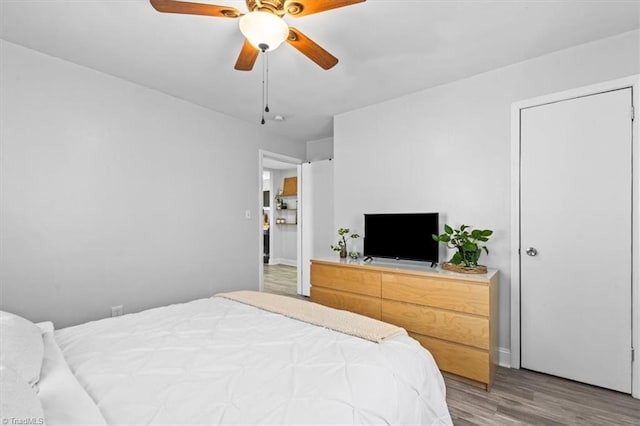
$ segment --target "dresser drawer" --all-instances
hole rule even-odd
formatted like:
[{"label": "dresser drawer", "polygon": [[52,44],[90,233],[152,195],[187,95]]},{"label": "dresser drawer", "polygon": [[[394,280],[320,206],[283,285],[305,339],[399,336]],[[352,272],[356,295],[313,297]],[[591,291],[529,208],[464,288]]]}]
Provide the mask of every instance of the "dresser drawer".
[{"label": "dresser drawer", "polygon": [[439,369],[451,373],[486,384],[490,383],[490,364],[488,352],[481,350],[424,336],[419,334],[409,333],[409,335],[420,342],[423,346],[429,350],[435,359]]},{"label": "dresser drawer", "polygon": [[311,268],[311,285],[328,288],[380,298],[381,292],[381,285],[380,272],[363,270],[361,269],[337,266],[331,266],[312,263]]},{"label": "dresser drawer", "polygon": [[310,298],[312,302],[318,303],[323,305],[356,313],[376,319],[380,320],[381,304],[380,299],[368,296],[358,295],[353,293],[349,293],[317,287],[312,285]]},{"label": "dresser drawer", "polygon": [[489,286],[485,283],[473,283],[428,277],[422,277],[400,274],[382,273],[381,282],[382,286],[381,293],[383,299],[387,299],[462,312],[485,316],[489,316]]},{"label": "dresser drawer", "polygon": [[406,303],[392,301],[383,299],[381,307],[381,320],[403,327],[408,331],[476,347],[485,350],[489,349],[489,319],[482,317]]},{"label": "dresser drawer", "polygon": [[356,264],[327,260],[311,260],[311,300],[324,305],[361,314],[405,328],[412,337],[429,350],[441,370],[471,383],[483,384],[486,390],[490,390],[495,370],[494,365],[497,360],[497,309],[498,279],[497,270],[478,275],[454,274],[444,271],[402,265]]}]

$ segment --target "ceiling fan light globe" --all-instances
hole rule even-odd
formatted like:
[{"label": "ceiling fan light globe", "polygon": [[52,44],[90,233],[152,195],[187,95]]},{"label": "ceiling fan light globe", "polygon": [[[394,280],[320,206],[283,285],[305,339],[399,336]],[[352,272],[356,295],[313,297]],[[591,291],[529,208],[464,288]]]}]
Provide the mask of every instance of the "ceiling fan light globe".
[{"label": "ceiling fan light globe", "polygon": [[[239,26],[242,33],[251,44],[258,49],[266,51],[270,51],[276,49],[281,43],[287,39],[289,32],[289,27],[283,19],[271,13],[258,11],[248,13],[241,18],[239,22]],[[265,44],[267,49],[263,49]]]}]

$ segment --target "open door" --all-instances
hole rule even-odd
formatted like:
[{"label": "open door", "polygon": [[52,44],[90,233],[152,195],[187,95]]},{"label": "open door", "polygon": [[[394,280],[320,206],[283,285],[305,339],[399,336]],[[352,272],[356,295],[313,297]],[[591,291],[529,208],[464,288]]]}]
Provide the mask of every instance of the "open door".
[{"label": "open door", "polygon": [[301,180],[301,230],[300,234],[302,251],[299,262],[298,270],[301,275],[299,293],[305,296],[310,296],[310,259],[315,258],[329,257],[335,254],[329,246],[334,243],[333,239],[335,234],[334,224],[333,187],[333,160],[323,160],[301,164]]}]

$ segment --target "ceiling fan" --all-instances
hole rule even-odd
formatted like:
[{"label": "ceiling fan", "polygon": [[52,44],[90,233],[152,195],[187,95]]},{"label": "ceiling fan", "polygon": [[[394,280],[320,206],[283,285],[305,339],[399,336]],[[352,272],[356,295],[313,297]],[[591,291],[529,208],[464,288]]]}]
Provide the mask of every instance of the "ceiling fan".
[{"label": "ceiling fan", "polygon": [[158,12],[199,15],[226,18],[240,18],[240,29],[246,39],[235,65],[235,70],[248,71],[252,69],[259,53],[273,50],[285,41],[295,48],[326,71],[337,64],[338,59],[310,39],[297,29],[289,26],[282,18],[287,14],[293,17],[300,17],[367,1],[365,0],[246,0],[247,9],[251,12],[245,14],[233,7],[188,2],[173,0],[150,0],[151,4]]}]

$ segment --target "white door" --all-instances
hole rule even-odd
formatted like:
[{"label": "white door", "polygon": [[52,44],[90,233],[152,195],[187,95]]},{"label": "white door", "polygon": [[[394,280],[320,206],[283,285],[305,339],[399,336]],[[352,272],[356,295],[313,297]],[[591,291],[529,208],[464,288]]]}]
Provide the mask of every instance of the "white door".
[{"label": "white door", "polygon": [[330,248],[334,238],[335,232],[333,221],[333,160],[323,160],[302,164],[301,174],[302,178],[301,202],[302,244],[301,266],[298,268],[301,272],[301,288],[298,292],[306,296],[310,296],[310,260],[314,258],[331,256],[333,253]]},{"label": "white door", "polygon": [[521,239],[521,367],[628,393],[631,389],[631,323],[632,123],[631,118],[632,90],[628,88],[582,97],[521,110]]}]

